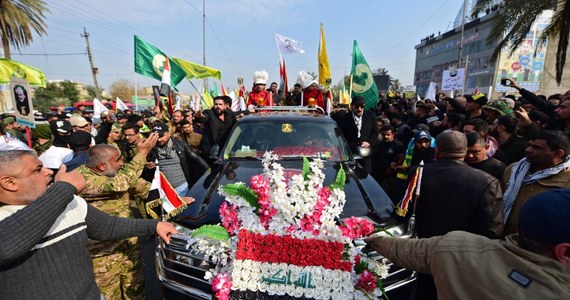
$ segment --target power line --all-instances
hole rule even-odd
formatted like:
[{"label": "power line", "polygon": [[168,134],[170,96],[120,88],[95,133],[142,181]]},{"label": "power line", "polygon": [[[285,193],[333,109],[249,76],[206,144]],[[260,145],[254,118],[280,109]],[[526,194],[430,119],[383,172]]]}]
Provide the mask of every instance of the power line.
[{"label": "power line", "polygon": [[45,54],[39,53],[12,53],[12,55],[27,56],[65,56],[80,55],[84,55],[88,54],[84,52],[82,53],[43,53]]}]

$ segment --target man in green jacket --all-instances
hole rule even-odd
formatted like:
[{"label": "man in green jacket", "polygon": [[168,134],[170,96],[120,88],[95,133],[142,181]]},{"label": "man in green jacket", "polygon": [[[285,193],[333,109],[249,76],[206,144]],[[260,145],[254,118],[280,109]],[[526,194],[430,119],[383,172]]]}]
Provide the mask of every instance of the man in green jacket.
[{"label": "man in green jacket", "polygon": [[488,239],[484,237],[465,232],[455,231],[445,235],[426,239],[403,239],[384,237],[377,237],[368,239],[369,246],[396,264],[416,271],[433,275],[439,299],[570,299],[570,221],[570,189],[549,191],[531,198],[520,211],[519,233],[507,236],[505,241]]}]

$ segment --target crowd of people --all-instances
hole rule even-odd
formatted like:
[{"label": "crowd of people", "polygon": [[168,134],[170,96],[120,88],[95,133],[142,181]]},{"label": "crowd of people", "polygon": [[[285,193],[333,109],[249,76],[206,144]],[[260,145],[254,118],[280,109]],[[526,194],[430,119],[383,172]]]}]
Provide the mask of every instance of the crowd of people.
[{"label": "crowd of people", "polygon": [[[568,222],[557,221],[569,217],[568,204],[570,192],[546,193],[570,187],[570,92],[547,96],[537,95],[522,88],[513,80],[512,85],[522,96],[490,100],[482,93],[451,98],[441,93],[436,99],[420,101],[398,98],[381,98],[377,107],[365,111],[365,99],[356,95],[348,107],[336,107],[330,115],[337,122],[352,152],[360,158],[364,167],[384,189],[395,205],[403,198],[409,183],[421,163],[423,176],[417,187],[422,191],[405,219],[413,213],[417,223],[417,235],[420,239],[429,238],[426,243],[409,245],[383,238],[369,240],[370,246],[405,266],[422,272],[418,279],[417,299],[457,298],[476,292],[466,284],[459,284],[456,289],[450,290],[451,283],[441,277],[463,277],[456,268],[441,267],[461,261],[454,254],[494,251],[530,251],[554,260],[532,266],[546,270],[542,273],[513,265],[513,273],[495,274],[507,278],[507,290],[526,295],[523,289],[534,284],[569,294],[570,239]],[[0,282],[10,282],[9,287],[0,289],[0,298],[11,299],[50,295],[61,299],[60,290],[65,290],[69,299],[86,298],[98,299],[99,292],[107,299],[144,299],[143,279],[136,238],[124,238],[159,233],[166,241],[175,230],[170,224],[150,220],[145,205],[150,199],[151,184],[157,166],[187,205],[194,201],[185,194],[208,168],[217,149],[223,147],[232,128],[240,117],[249,111],[234,112],[230,109],[232,100],[226,96],[217,96],[211,109],[203,111],[177,110],[168,117],[158,109],[140,112],[105,112],[94,124],[93,113],[81,107],[73,113],[36,113],[36,127],[28,131],[11,116],[3,116],[0,143],[0,249]],[[274,104],[324,106],[323,94],[315,81],[296,85],[293,93],[280,96],[274,83],[266,90],[267,76],[261,73],[254,76],[254,88],[250,94],[250,106],[268,106]],[[24,277],[23,272],[46,273],[37,270],[51,256],[61,257],[53,264],[55,279],[48,276],[32,283]],[[50,247],[50,239],[66,241],[61,251]],[[452,245],[466,241],[480,248],[464,250]],[[92,266],[94,272],[72,273],[77,266]],[[535,261],[526,254],[517,256],[521,262]],[[504,266],[515,256],[502,253]],[[532,226],[524,235],[520,233],[521,225]],[[75,257],[63,263],[63,252]],[[460,230],[483,237],[450,232]],[[543,222],[535,214],[545,210]],[[63,288],[73,281],[75,289]],[[473,273],[488,272],[474,267]],[[556,204],[559,209],[542,209]],[[541,234],[551,229],[556,235]]]}]

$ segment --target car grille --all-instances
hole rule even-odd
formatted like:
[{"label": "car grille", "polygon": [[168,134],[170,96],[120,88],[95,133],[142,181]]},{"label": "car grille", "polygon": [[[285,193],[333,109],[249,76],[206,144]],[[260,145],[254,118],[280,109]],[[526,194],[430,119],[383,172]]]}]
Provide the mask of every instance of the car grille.
[{"label": "car grille", "polygon": [[[190,238],[184,235],[179,234],[172,236],[170,245],[164,244],[160,239],[156,254],[158,276],[164,287],[174,290],[187,296],[194,299],[213,299],[211,287],[210,283],[204,279],[205,272],[213,266],[211,262],[205,261],[203,256],[198,252],[187,249],[188,241]],[[414,282],[416,277],[416,273],[412,271],[396,266],[375,251],[366,248],[362,250],[369,258],[386,263],[390,266],[388,277],[383,279],[384,288],[390,299],[408,298],[399,296],[403,293],[407,295],[410,290],[410,284]]]},{"label": "car grille", "polygon": [[204,279],[205,273],[210,268],[211,263],[205,260],[201,254],[186,248],[188,238],[186,238],[182,235],[176,235],[171,238],[171,243],[167,245],[160,240],[156,251],[157,269],[158,277],[165,288],[168,288],[194,299],[212,299],[212,292],[210,283]]}]

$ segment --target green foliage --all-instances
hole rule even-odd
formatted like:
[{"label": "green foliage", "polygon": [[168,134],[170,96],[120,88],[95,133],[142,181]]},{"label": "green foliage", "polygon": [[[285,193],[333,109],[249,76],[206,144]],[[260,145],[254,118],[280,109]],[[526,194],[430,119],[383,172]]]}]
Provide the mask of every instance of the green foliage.
[{"label": "green foliage", "polygon": [[[88,85],[85,88],[88,94],[90,99],[92,99],[97,98],[97,94],[94,86]],[[100,98],[99,100],[101,100]],[[102,90],[101,91],[102,93]]]},{"label": "green foliage", "polygon": [[202,236],[204,236],[210,239],[222,241],[226,241],[230,238],[230,234],[227,232],[225,228],[219,225],[204,225],[197,229],[193,231],[193,232],[191,236],[194,238]]},{"label": "green foliage", "polygon": [[41,36],[47,33],[47,25],[45,21],[45,14],[50,12],[46,3],[42,0],[4,0],[0,2],[0,37],[4,51],[5,58],[11,59],[10,45],[20,51],[22,47],[29,45],[33,40],[33,32]]},{"label": "green foliage", "polygon": [[72,103],[76,103],[79,99],[79,93],[77,89],[77,85],[75,82],[71,82],[71,81],[66,80],[62,82],[61,83],[62,98],[66,98]]},{"label": "green foliage", "polygon": [[362,258],[359,262],[359,264],[355,266],[355,273],[357,274],[361,274],[364,270],[368,269],[369,264],[365,261]]},{"label": "green foliage", "polygon": [[330,189],[337,189],[344,190],[344,188],[346,180],[346,174],[341,164],[340,167],[339,171],[338,171],[334,182],[330,185]]},{"label": "green foliage", "polygon": [[302,176],[305,181],[306,181],[309,179],[310,169],[310,164],[308,159],[306,158],[308,157],[303,156],[303,161]]},{"label": "green foliage", "polygon": [[33,99],[32,98],[34,109],[42,112],[46,112],[50,110],[50,107],[56,107],[62,104],[66,106],[70,106],[78,100],[79,93],[76,89],[76,83],[65,81],[60,83],[52,82],[47,82],[45,88],[37,88],[35,91]]},{"label": "green foliage", "polygon": [[260,208],[260,206],[257,200],[259,196],[255,192],[248,187],[241,183],[234,184],[228,184],[220,186],[220,189],[224,191],[227,194],[231,196],[238,196],[242,198],[246,201],[253,207],[254,207],[256,211]]}]

